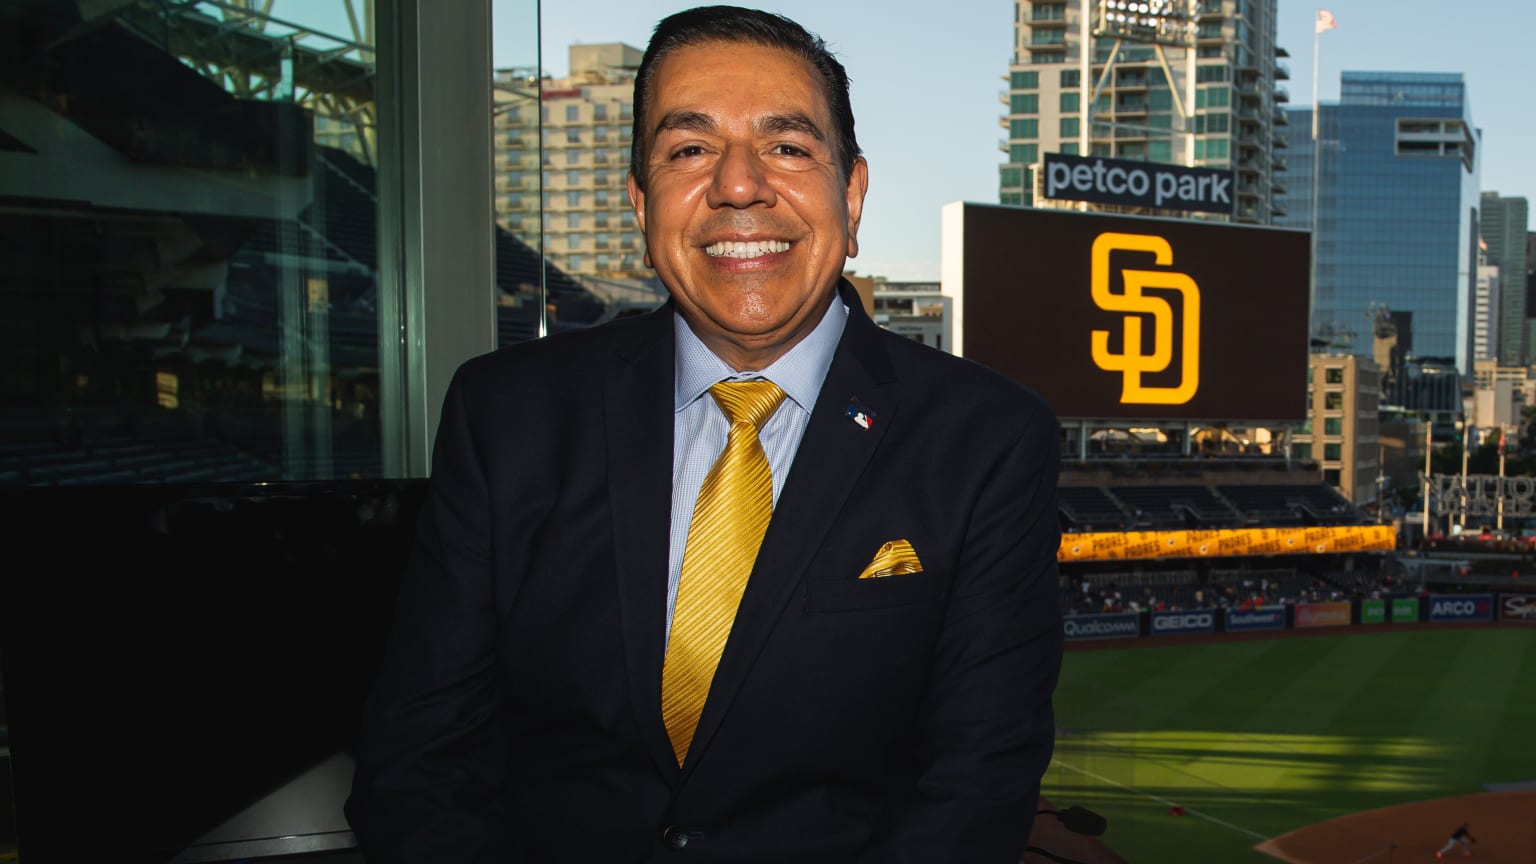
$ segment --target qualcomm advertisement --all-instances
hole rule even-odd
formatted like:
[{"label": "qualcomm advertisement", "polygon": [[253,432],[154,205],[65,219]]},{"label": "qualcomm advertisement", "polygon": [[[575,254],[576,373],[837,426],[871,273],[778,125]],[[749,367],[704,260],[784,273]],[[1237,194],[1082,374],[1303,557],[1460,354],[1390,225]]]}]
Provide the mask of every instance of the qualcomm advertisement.
[{"label": "qualcomm advertisement", "polygon": [[1064,619],[1064,635],[1067,640],[1075,640],[1117,638],[1136,638],[1139,634],[1139,613],[1112,613],[1069,616]]},{"label": "qualcomm advertisement", "polygon": [[1430,599],[1429,620],[1433,622],[1478,621],[1492,621],[1494,607],[1492,594],[1467,595],[1432,595]]},{"label": "qualcomm advertisement", "polygon": [[1232,632],[1271,630],[1280,630],[1285,628],[1285,608],[1275,608],[1248,610],[1227,609],[1225,631]]},{"label": "qualcomm advertisement", "polygon": [[1184,611],[1155,611],[1150,614],[1150,627],[1152,635],[1165,635],[1195,633],[1215,633],[1215,610],[1203,609]]}]

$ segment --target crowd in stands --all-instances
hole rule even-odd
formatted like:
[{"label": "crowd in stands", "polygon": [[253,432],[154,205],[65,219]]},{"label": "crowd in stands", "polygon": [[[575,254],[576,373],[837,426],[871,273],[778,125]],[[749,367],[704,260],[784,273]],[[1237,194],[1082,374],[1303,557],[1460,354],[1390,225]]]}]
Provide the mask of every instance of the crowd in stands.
[{"label": "crowd in stands", "polygon": [[1191,570],[1081,575],[1063,575],[1061,585],[1062,608],[1067,615],[1112,612],[1169,611],[1192,609],[1257,609],[1279,605],[1346,600],[1356,596],[1380,598],[1402,588],[1402,582],[1376,572],[1355,571],[1315,574],[1294,570],[1212,571],[1204,580],[1198,572]]}]

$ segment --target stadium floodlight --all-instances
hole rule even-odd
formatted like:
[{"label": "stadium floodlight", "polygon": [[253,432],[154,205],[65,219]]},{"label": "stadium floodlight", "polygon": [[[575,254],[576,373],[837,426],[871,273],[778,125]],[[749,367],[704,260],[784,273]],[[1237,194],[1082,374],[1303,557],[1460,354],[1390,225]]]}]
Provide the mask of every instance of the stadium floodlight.
[{"label": "stadium floodlight", "polygon": [[1098,0],[1097,25],[1094,30],[1094,36],[1105,36],[1129,41],[1186,47],[1194,47],[1195,23],[1190,0]]}]

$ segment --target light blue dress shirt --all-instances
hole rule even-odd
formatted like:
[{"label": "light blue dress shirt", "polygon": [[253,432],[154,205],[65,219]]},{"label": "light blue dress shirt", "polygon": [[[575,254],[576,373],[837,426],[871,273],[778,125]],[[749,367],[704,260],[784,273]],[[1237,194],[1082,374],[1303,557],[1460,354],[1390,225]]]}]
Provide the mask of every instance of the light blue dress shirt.
[{"label": "light blue dress shirt", "polygon": [[766,379],[778,385],[787,396],[758,434],[772,471],[773,500],[776,504],[843,331],[849,309],[836,296],[814,331],[764,370],[737,372],[710,351],[678,314],[674,316],[676,347],[674,403],[674,458],[669,567],[666,619],[669,638],[687,537],[698,494],[709,471],[725,446],[730,424],[707,389],[720,381]]}]

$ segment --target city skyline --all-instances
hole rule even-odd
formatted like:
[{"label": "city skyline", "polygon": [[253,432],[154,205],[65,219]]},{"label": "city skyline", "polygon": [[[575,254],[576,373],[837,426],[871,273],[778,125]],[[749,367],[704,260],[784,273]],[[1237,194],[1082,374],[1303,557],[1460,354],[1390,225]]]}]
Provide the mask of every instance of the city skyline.
[{"label": "city skyline", "polygon": [[[1007,159],[997,146],[1008,134],[998,126],[1012,45],[1012,0],[960,0],[946,4],[944,15],[882,7],[878,16],[863,4],[836,5],[799,0],[781,0],[762,7],[788,15],[824,37],[850,71],[860,141],[871,164],[871,189],[861,233],[862,255],[848,263],[850,270],[897,280],[936,281],[939,277],[939,208],[952,201],[997,202],[997,167]],[[1448,71],[1466,75],[1473,122],[1483,131],[1480,189],[1511,197],[1536,196],[1536,173],[1522,152],[1536,141],[1536,118],[1524,109],[1527,100],[1517,79],[1501,70],[1536,26],[1536,6],[1519,0],[1488,0],[1478,5],[1482,18],[1457,20],[1426,0],[1332,0],[1322,5],[1334,14],[1337,25],[1313,41],[1318,5],[1280,1],[1278,44],[1288,51],[1290,106],[1312,105],[1313,44],[1320,45],[1317,95],[1324,104],[1337,101],[1342,71]],[[545,4],[541,10],[542,64],[520,13],[515,18],[509,3],[497,2],[492,45],[497,67],[540,65],[547,75],[565,75],[567,47],[579,43],[623,42],[643,48],[657,19],[689,5],[651,0],[597,0],[579,4]]]}]

